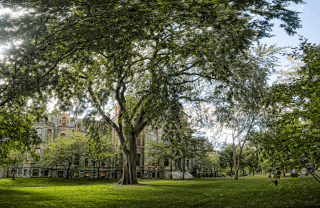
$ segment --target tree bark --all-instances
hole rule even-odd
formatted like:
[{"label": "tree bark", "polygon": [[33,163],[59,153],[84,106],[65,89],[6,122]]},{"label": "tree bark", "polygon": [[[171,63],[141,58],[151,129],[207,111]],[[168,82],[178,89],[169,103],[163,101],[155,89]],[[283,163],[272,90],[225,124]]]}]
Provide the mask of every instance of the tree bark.
[{"label": "tree bark", "polygon": [[182,163],[182,175],[183,173],[182,180],[186,179],[185,178],[184,174],[185,172],[185,158],[183,158]]},{"label": "tree bark", "polygon": [[15,171],[14,167],[13,169],[12,180],[16,180],[14,178]]},{"label": "tree bark", "polygon": [[253,177],[254,175],[254,167],[253,169]]},{"label": "tree bark", "polygon": [[[234,180],[238,180],[238,172],[236,158],[236,149],[234,143],[233,145],[233,157],[234,165],[235,173]],[[232,175],[232,170],[231,173]]]},{"label": "tree bark", "polygon": [[173,159],[171,159],[170,168],[171,176],[170,174],[170,179],[172,179],[172,163]]},{"label": "tree bark", "polygon": [[69,175],[71,163],[68,164],[67,173],[67,178],[65,179],[69,179]]},{"label": "tree bark", "polygon": [[[119,182],[121,185],[138,184],[137,178],[136,175],[136,151],[132,150],[135,148],[133,148],[126,151],[124,151],[123,171],[122,177],[120,181]],[[131,144],[130,146],[132,146]]]}]

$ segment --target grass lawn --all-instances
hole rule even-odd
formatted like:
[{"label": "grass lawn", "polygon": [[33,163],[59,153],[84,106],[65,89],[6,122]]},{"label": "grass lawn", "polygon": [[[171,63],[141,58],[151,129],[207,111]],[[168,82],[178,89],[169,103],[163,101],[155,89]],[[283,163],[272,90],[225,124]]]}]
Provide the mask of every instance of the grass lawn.
[{"label": "grass lawn", "polygon": [[[277,187],[271,183],[267,176],[242,177],[237,181],[233,181],[232,178],[209,178],[185,180],[155,180],[143,179],[138,182],[149,185],[131,186],[122,186],[116,185],[117,180],[103,179],[93,183],[91,179],[71,179],[33,178],[17,178],[14,182],[10,179],[0,179],[0,207],[106,207],[260,207],[309,207],[310,203],[314,207],[320,207],[320,184],[316,182],[313,178],[292,178],[280,179]],[[39,186],[37,187],[24,187],[26,186]]]}]

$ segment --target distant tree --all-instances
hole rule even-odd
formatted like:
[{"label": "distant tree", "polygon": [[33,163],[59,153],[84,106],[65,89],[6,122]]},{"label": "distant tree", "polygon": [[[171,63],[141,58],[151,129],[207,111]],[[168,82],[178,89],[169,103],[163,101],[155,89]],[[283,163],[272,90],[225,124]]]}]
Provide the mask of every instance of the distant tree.
[{"label": "distant tree", "polygon": [[61,137],[60,136],[52,141],[48,142],[44,149],[45,153],[44,157],[41,157],[40,162],[43,167],[54,165],[58,163],[63,165],[67,170],[67,179],[69,179],[69,175],[71,165],[77,160],[79,155],[85,155],[87,148],[88,144],[88,140],[87,136],[83,133],[76,131],[74,132],[68,131],[65,136]]},{"label": "distant tree", "polygon": [[91,158],[94,162],[94,166],[97,167],[98,173],[98,180],[100,177],[100,168],[102,164],[106,164],[111,162],[111,158],[117,155],[118,151],[114,148],[115,142],[116,141],[112,141],[112,137],[111,130],[107,125],[103,126],[103,123],[99,122],[95,122],[93,121],[87,133],[88,138],[88,142],[86,151],[86,155]]},{"label": "distant tree", "polygon": [[233,154],[233,150],[232,145],[227,145],[223,150],[219,152],[219,166],[223,169],[225,169],[229,167],[231,170],[229,175],[232,176],[232,169],[234,165]]},{"label": "distant tree", "polygon": [[25,157],[25,152],[20,150],[15,149],[11,149],[8,154],[7,158],[3,160],[1,160],[1,162],[0,166],[4,167],[12,171],[12,180],[14,180],[15,173],[18,168],[18,165],[24,161]]},{"label": "distant tree", "polygon": [[249,167],[250,173],[251,171],[254,177],[254,175],[256,170],[258,169],[259,165],[259,159],[258,152],[253,146],[247,145],[245,148],[244,146],[243,155],[244,166]]}]

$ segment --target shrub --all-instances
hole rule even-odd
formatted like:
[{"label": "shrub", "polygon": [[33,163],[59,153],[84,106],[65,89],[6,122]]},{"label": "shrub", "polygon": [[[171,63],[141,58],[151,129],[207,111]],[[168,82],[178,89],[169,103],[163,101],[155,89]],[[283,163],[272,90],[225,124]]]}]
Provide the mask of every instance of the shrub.
[{"label": "shrub", "polygon": [[291,173],[291,176],[292,178],[296,178],[300,175],[297,173]]}]

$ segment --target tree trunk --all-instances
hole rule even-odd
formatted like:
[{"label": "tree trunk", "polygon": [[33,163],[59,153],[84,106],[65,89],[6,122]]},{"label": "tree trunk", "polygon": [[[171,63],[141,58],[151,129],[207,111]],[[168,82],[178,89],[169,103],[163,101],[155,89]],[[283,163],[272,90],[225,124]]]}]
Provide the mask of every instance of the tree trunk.
[{"label": "tree trunk", "polygon": [[170,168],[171,176],[170,174],[170,179],[172,179],[172,160],[171,158]]},{"label": "tree trunk", "polygon": [[[123,168],[123,172],[121,180],[119,182],[121,185],[138,184],[137,178],[136,175],[136,153],[135,148],[130,149],[132,150],[123,151],[124,153]],[[132,146],[134,145],[129,145]]]},{"label": "tree trunk", "polygon": [[183,176],[182,174],[182,180],[186,179],[185,178],[184,174],[185,172],[185,158],[183,158],[182,163],[182,172]]},{"label": "tree trunk", "polygon": [[254,175],[254,167],[253,169],[253,177]]},{"label": "tree trunk", "polygon": [[283,171],[283,177],[285,177],[285,168]]},{"label": "tree trunk", "polygon": [[[233,157],[234,165],[235,173],[234,180],[238,180],[238,172],[236,158],[236,150],[233,144]],[[232,170],[231,173],[232,175]]]},{"label": "tree trunk", "polygon": [[232,167],[231,165],[230,177],[232,177]]},{"label": "tree trunk", "polygon": [[67,174],[67,178],[65,179],[69,179],[69,175],[71,163],[68,164]]},{"label": "tree trunk", "polygon": [[[98,179],[100,179],[100,174],[99,169],[100,171],[100,167],[97,167],[98,173]],[[99,164],[99,166],[100,166],[100,165]]]},{"label": "tree trunk", "polygon": [[15,169],[13,168],[12,180],[16,180],[14,178],[15,173]]}]

